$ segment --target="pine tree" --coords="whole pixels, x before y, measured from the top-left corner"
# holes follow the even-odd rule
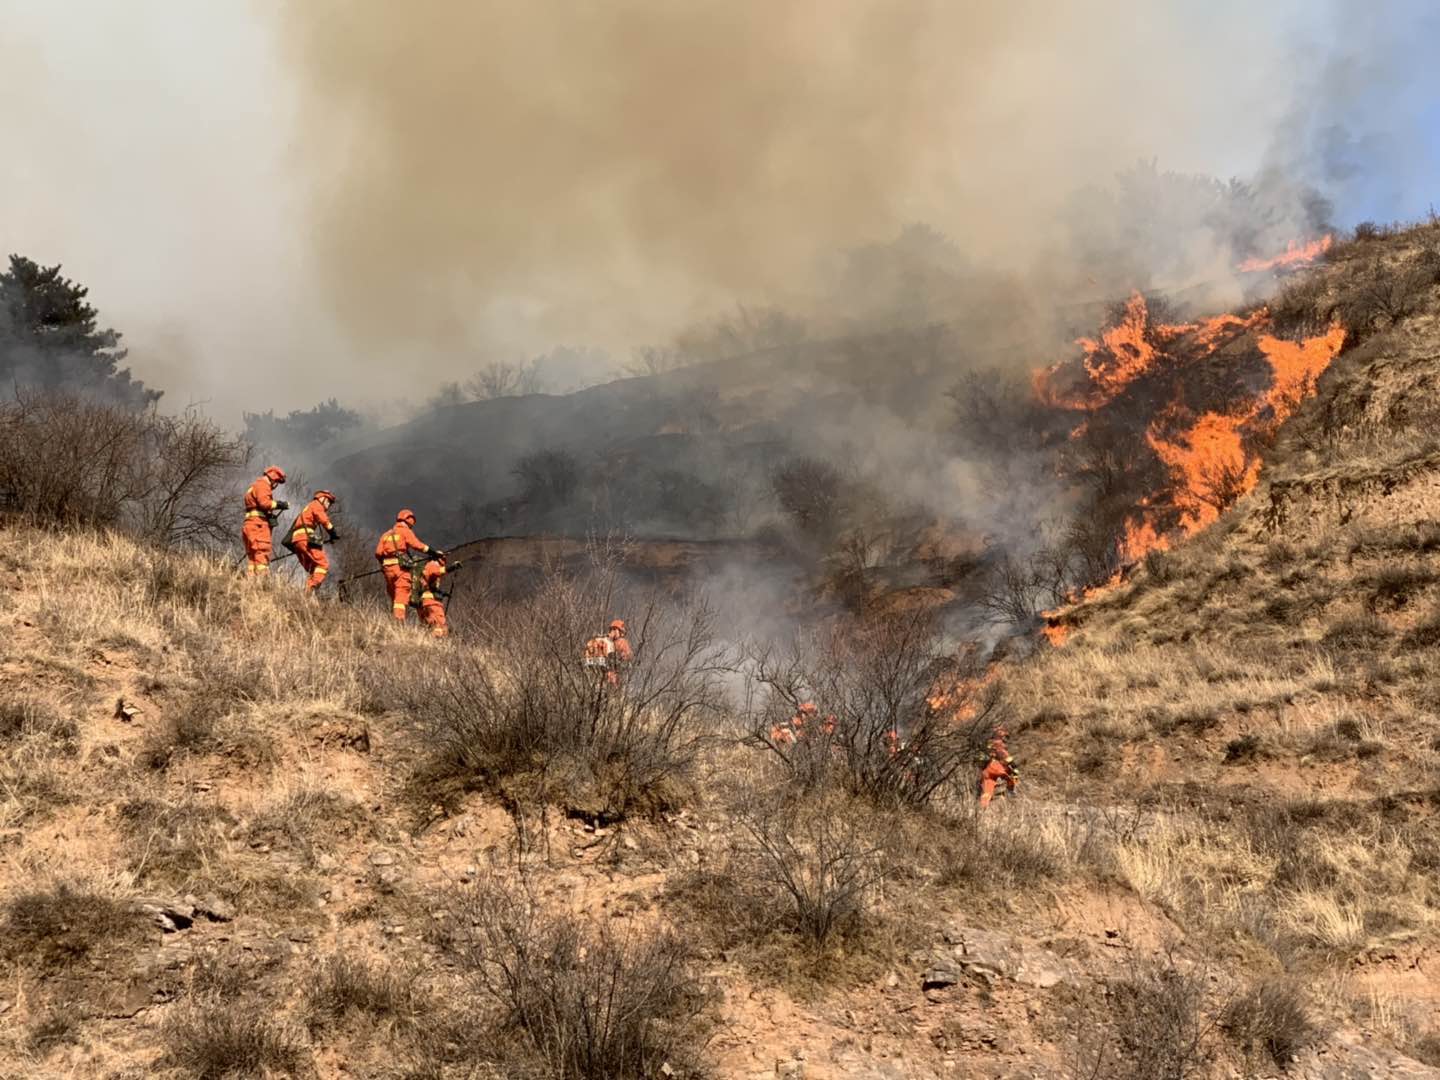
[[[160,398],[161,392],[149,389],[117,365],[127,356],[118,331],[98,328],[96,309],[87,302],[88,289],[60,275],[61,266],[44,267],[23,256],[11,254],[9,270],[0,275],[0,386],[6,391],[21,387],[68,391],[140,409]]]

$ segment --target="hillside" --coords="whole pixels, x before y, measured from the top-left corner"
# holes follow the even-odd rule
[[[249,588],[229,562],[144,549],[124,537],[8,527],[0,535],[13,586],[0,596],[0,1076],[607,1077],[1103,1078],[1440,1076],[1440,841],[1440,702],[1431,673],[1440,639],[1439,455],[1431,434],[1440,351],[1433,278],[1365,320],[1358,290],[1406,277],[1435,239],[1434,227],[1346,244],[1275,303],[1276,316],[1311,332],[1339,308],[1354,338],[1265,453],[1258,485],[1218,522],[1055,614],[1065,642],[984,670],[937,658],[955,645],[904,611],[879,628],[816,629],[816,656],[749,655],[766,678],[744,685],[725,625],[625,584],[541,581],[539,597],[470,612],[454,639],[436,642],[359,606],[309,602],[282,580]],[[789,692],[819,685],[846,733],[900,715],[935,738],[902,768],[882,751],[765,740]],[[595,696],[574,666],[574,646],[619,607],[632,621],[641,659],[621,696]],[[998,718],[1009,726],[1023,793],[978,814],[972,802],[975,740]],[[924,785],[946,759],[956,765],[955,784]]]

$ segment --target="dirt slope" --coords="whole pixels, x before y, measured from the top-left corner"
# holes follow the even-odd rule
[[[747,811],[772,768],[765,750],[722,723],[681,797],[616,823],[584,816],[566,796],[535,806],[492,784],[426,789],[427,733],[393,689],[474,649],[462,639],[439,643],[360,608],[306,601],[289,582],[249,588],[229,564],[143,551],[127,540],[6,528],[0,552],[12,569],[0,612],[0,1075],[113,1077],[257,1075],[412,1078],[556,1075],[552,1027],[495,1006],[478,981],[472,936],[504,921],[485,896],[541,913],[534,961],[558,1000],[617,954],[616,987],[671,986],[647,946],[671,932],[695,977],[643,1020],[676,1052],[644,1075],[809,1078],[1252,1076],[1440,1076],[1440,839],[1440,719],[1433,671],[1440,640],[1440,535],[1434,524],[1433,380],[1440,378],[1440,328],[1423,304],[1341,356],[1267,458],[1260,486],[1216,526],[1060,618],[1073,628],[1066,646],[1005,664],[994,681],[1022,768],[1022,795],[978,816],[965,791],[924,810],[886,811],[840,795],[794,821],[800,884],[827,880],[805,838],[817,821],[863,839],[864,884],[837,937],[817,951],[766,908],[746,908],[757,885]],[[1344,252],[1325,271],[1338,289],[1359,258],[1401,265],[1430,238],[1424,231]],[[596,1066],[559,1075],[619,1076]]]

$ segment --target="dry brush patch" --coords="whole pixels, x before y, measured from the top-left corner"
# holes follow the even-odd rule
[[[460,965],[467,978],[467,998],[447,1024],[453,1029],[490,1032],[489,1055],[498,1055],[511,1075],[556,1077],[560,1080],[621,1080],[636,1076],[700,1077],[705,1072],[700,1054],[711,1028],[704,1016],[711,996],[696,972],[694,957],[680,938],[666,931],[614,925],[544,908],[521,883],[506,885],[487,880],[444,897],[446,916],[433,931],[437,944]]]
[[[918,610],[862,619],[845,619],[795,638],[785,647],[751,647],[745,662],[748,679],[746,722],[752,741],[766,750],[793,786],[804,791],[842,790],[885,806],[922,806],[950,795],[971,779],[998,714],[998,696],[987,683],[985,668],[973,655],[947,652],[933,614]],[[808,718],[799,710],[806,704],[816,707]]]
[[[552,576],[535,597],[500,607],[474,629],[474,647],[449,650],[422,667],[385,673],[390,703],[404,712],[424,761],[414,786],[429,804],[448,804],[465,791],[485,788],[517,803],[560,803],[571,813],[598,821],[670,808],[687,798],[697,757],[723,724],[728,658],[716,635],[714,615],[703,603],[675,604],[656,596],[618,598],[613,574],[604,571],[577,581]],[[619,610],[627,611],[635,657],[614,687],[580,664],[580,648]]]

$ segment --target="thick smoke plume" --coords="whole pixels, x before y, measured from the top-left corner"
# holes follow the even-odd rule
[[[923,219],[953,238],[970,257],[1011,269],[1073,259],[1073,194],[1147,158],[1169,169],[1223,173],[1251,171],[1288,107],[1297,63],[1281,31],[1301,10],[1226,3],[1172,9],[1127,3],[986,5],[913,0],[777,4],[755,0],[674,4],[659,0],[569,5],[441,2],[351,4],[318,2],[286,6],[279,34],[304,85],[299,145],[316,175],[314,234],[323,286],[346,326],[362,341],[390,354],[497,343],[523,349],[569,340],[622,348],[659,338],[735,299],[800,307],[826,284],[823,255],[893,235],[904,223]],[[1187,273],[1229,266],[1232,252],[1185,235]],[[1297,204],[1274,213],[1277,236],[1303,226],[1305,208]]]

